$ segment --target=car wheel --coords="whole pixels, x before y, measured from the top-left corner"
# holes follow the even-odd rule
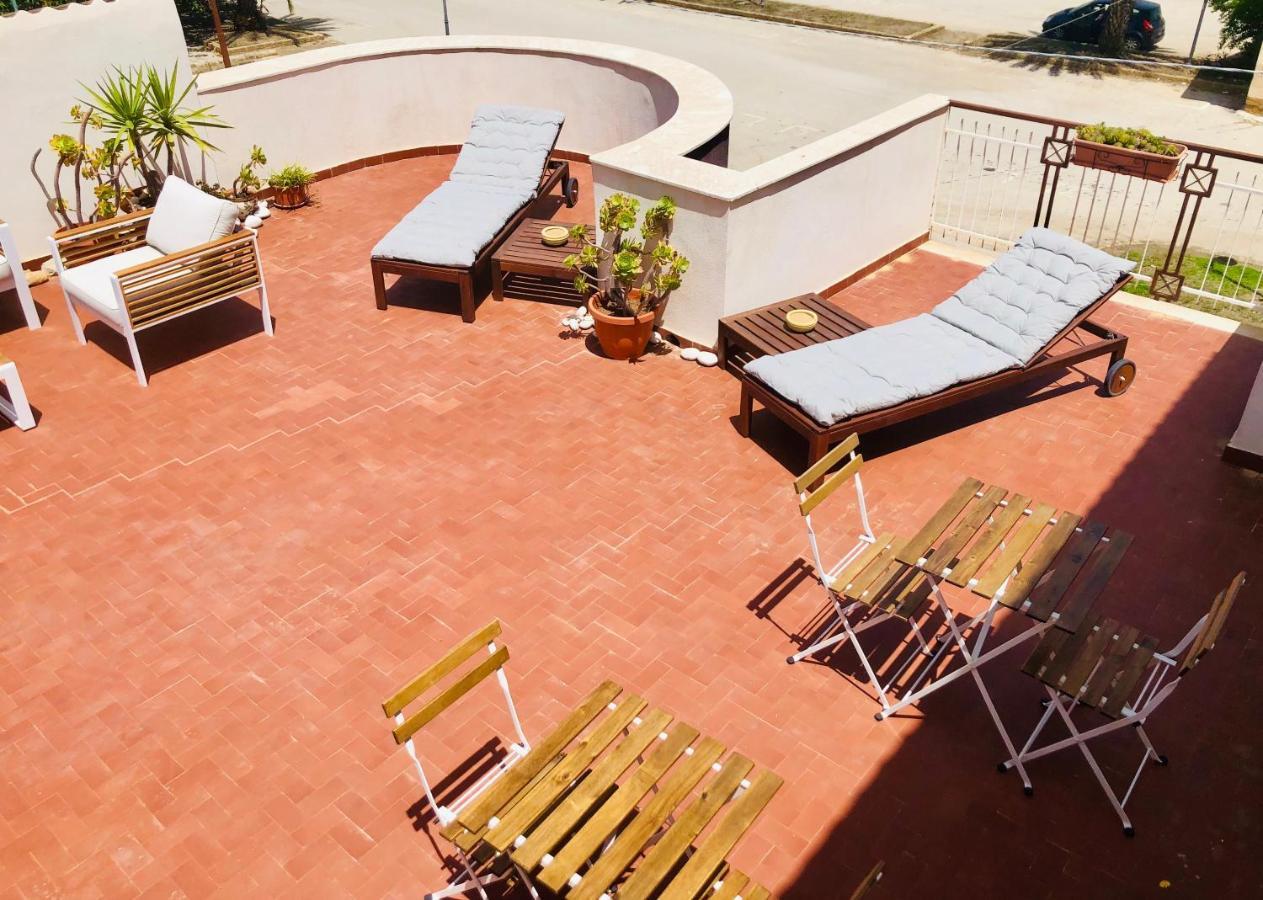
[[[1135,55],[1144,51],[1144,45],[1138,37],[1130,35],[1125,38],[1124,44],[1124,48],[1127,54],[1131,55]]]

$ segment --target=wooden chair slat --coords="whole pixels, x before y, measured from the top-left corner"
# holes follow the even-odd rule
[[[829,476],[823,484],[800,503],[800,511],[803,516],[808,515],[841,486],[851,480],[862,467],[863,463],[863,455],[857,455],[844,466],[836,472]]]
[[[891,533],[885,533],[877,536],[875,541],[866,548],[849,564],[839,573],[832,583],[835,592],[841,594],[860,572],[864,570],[875,558],[884,552],[887,552],[895,536]]]
[[[576,833],[568,838],[551,863],[539,872],[538,881],[558,893],[569,880],[614,832],[646,794],[650,791],[699,736],[699,732],[691,726],[680,723],[672,729],[665,740],[659,741],[642,764],[623,781],[614,792],[600,803]],[[716,759],[722,748],[711,742],[716,751]]]
[[[1112,718],[1120,718],[1123,706],[1132,699],[1157,651],[1158,643],[1157,638],[1150,636],[1143,636],[1138,648],[1129,656],[1098,708],[1104,714]]]
[[[462,663],[500,634],[502,629],[500,620],[494,620],[478,631],[470,635],[450,651],[384,702],[383,707],[386,716],[393,717],[442,678],[456,669]]]
[[[884,861],[879,861],[874,866],[857,886],[855,890],[852,894],[850,900],[861,900],[880,880],[882,876],[884,868]]]
[[[729,872],[722,878],[722,885],[709,894],[710,900],[735,900],[739,896],[746,896],[741,893],[750,882],[749,877],[743,873],[734,870]]]
[[[1004,604],[1014,608],[1020,607],[1030,595],[1033,589],[1048,570],[1063,547],[1074,534],[1082,518],[1076,514],[1061,511],[1056,523],[1041,536],[1023,561],[1020,571],[1011,578],[1005,589]]]
[[[851,434],[811,466],[794,481],[794,488],[796,493],[803,493],[808,487],[816,482],[844,457],[850,454],[859,445],[859,435]]]
[[[586,699],[555,729],[539,742],[515,765],[473,803],[459,814],[459,822],[473,830],[483,829],[491,816],[499,813],[514,796],[581,731],[622,691],[614,682],[605,681],[590,693]]]
[[[853,600],[858,600],[865,596],[873,582],[886,571],[889,566],[894,562],[897,542],[892,542],[881,548],[880,552],[873,555],[867,565],[850,580],[842,592],[844,597]]]
[[[659,734],[672,722],[672,715],[655,708],[614,748],[592,768],[580,784],[573,790],[535,827],[522,845],[511,851],[512,858],[529,872],[537,867],[542,857],[556,846],[612,787],[627,768],[657,740]]]
[[[939,542],[929,555],[926,568],[930,570],[939,571],[953,566],[959,554],[999,507],[1007,492],[1003,487],[993,486],[985,491],[983,497],[976,500],[951,534],[945,539]]]
[[[742,894],[742,900],[770,900],[772,895],[769,890],[761,885],[752,883],[746,887]]]
[[[1041,503],[1032,508],[1031,514],[1019,524],[1007,541],[1005,547],[981,575],[978,584],[972,589],[977,593],[989,599],[994,597],[1003,583],[1021,563],[1024,555],[1041,535],[1056,511],[1053,506]]]
[[[664,900],[693,900],[751,825],[783,784],[783,779],[769,771],[762,771],[752,782],[749,789],[733,800],[724,817],[712,832],[707,835],[694,853],[671,881],[661,895]]]
[[[913,569],[909,571],[913,576],[904,580],[898,590],[887,600],[883,601],[882,606],[898,618],[906,620],[914,616],[930,599],[932,592],[932,586],[928,578],[922,572]]]
[[[1069,586],[1077,576],[1104,535],[1107,527],[1103,523],[1089,522],[1067,542],[1059,556],[1054,560],[1051,573],[1047,580],[1035,586],[1029,595],[1030,603],[1026,613],[1039,621],[1046,621],[1057,609]]]
[[[1098,600],[1131,544],[1133,539],[1131,535],[1123,532],[1114,531],[1109,534],[1109,543],[1103,541],[1089,560],[1082,576],[1074,583],[1063,602],[1059,611],[1058,627],[1071,631],[1077,630],[1082,620]]]
[[[1095,707],[1100,706],[1103,699],[1108,696],[1110,687],[1114,683],[1141,636],[1139,629],[1130,625],[1120,625],[1116,634],[1103,649],[1095,669],[1086,677],[1080,693],[1084,704]]]
[[[967,478],[913,537],[907,542],[898,555],[898,559],[908,565],[915,565],[934,544],[965,507],[983,487],[983,482],[973,478]]]
[[[501,647],[493,654],[432,700],[427,703],[416,713],[394,729],[393,733],[397,743],[402,744],[487,677],[503,666],[509,658],[508,647]]]
[[[659,885],[678,865],[695,839],[728,801],[753,768],[753,762],[738,754],[733,754],[726,760],[721,771],[703,790],[700,795],[676,820],[649,851],[619,891],[619,900],[647,900],[658,896]]]
[[[1201,657],[1213,647],[1219,638],[1228,615],[1245,580],[1246,572],[1240,572],[1226,590],[1217,598],[1217,602],[1213,604],[1206,626],[1203,630],[1203,634],[1197,658]]]
[[[913,570],[891,555],[883,555],[857,579],[855,587],[847,592],[846,596],[858,600],[871,606],[880,603],[888,590],[906,573]],[[875,577],[870,578],[870,573],[875,570],[879,570]],[[863,588],[859,589],[864,582]]]
[[[1105,653],[1112,641],[1122,628],[1119,622],[1111,618],[1103,618],[1097,627],[1086,632],[1084,641],[1068,659],[1054,682],[1054,686],[1068,695],[1078,697],[1086,681]]]
[[[1050,630],[1024,669],[1048,684],[1057,684],[1059,679],[1090,635],[1102,625],[1102,618],[1094,616],[1084,622],[1078,630],[1072,633],[1055,630]],[[1042,661],[1037,667],[1035,657],[1042,647],[1044,651]]]
[[[974,544],[968,550],[946,579],[950,583],[957,586],[965,586],[1002,542],[1012,528],[1022,517],[1023,511],[1031,501],[1028,497],[1019,494],[1010,496],[1007,505],[995,513],[991,521],[983,528]]]
[[[554,768],[529,791],[525,793],[500,815],[498,824],[488,830],[485,839],[494,847],[503,852],[509,850],[518,836],[525,835],[553,806],[595,759],[627,728],[632,727],[633,720],[646,707],[646,701],[639,697],[634,696],[627,698],[574,746]]]
[[[725,748],[717,741],[706,737],[683,762],[672,770],[649,801],[631,821],[619,830],[614,842],[583,875],[580,883],[569,892],[567,900],[598,900],[606,890],[642,852],[647,844],[722,755]],[[629,802],[635,803],[638,798],[630,797]]]

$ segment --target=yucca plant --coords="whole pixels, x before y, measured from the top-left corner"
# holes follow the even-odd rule
[[[570,236],[582,249],[563,260],[566,267],[576,272],[574,287],[583,296],[599,294],[601,307],[612,315],[630,317],[659,310],[681,282],[690,262],[669,244],[668,239],[677,204],[665,195],[645,211],[638,238],[630,234],[637,226],[640,201],[618,192],[609,196],[602,205],[599,216],[601,239],[599,244],[589,239],[585,225],[574,226]]]

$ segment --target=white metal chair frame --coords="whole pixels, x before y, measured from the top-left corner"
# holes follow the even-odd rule
[[[0,413],[11,420],[22,430],[29,430],[35,427],[36,423],[17,368],[15,363],[0,356],[0,380],[7,389],[9,397],[8,402],[0,395]]]
[[[109,280],[121,321],[116,321],[96,310],[65,288],[64,277],[66,270],[61,250],[67,244],[106,235],[126,222],[133,226],[148,219],[154,211],[150,209],[48,237],[51,252],[76,337],[80,345],[86,344],[83,326],[77,310],[81,307],[108,326],[123,335],[128,347],[139,384],[144,388],[148,383],[136,340],[136,334],[140,331],[233,297],[250,290],[258,290],[264,331],[269,337],[274,335],[257,234],[248,229],[110,274]],[[197,261],[213,260],[215,252],[231,252],[232,248],[248,241],[251,248],[255,278],[247,282],[233,282],[227,291],[212,291],[185,301],[173,311],[141,324],[134,322],[120,277],[143,278],[149,271],[158,271],[187,259],[190,265]],[[176,272],[170,272],[163,276],[176,281]]]
[[[489,658],[481,665],[493,671],[502,693],[518,740],[509,744],[505,757],[448,804],[440,804],[434,794],[414,742],[416,731],[486,676],[473,677],[478,668],[468,675],[469,683],[459,682],[416,714],[413,719],[427,718],[413,729],[401,706],[392,714],[391,700],[384,704],[396,725],[396,740],[403,745],[415,768],[427,801],[440,827],[445,827],[454,821],[462,811],[481,796],[530,751],[531,747],[522,727],[511,693],[504,665],[508,658],[507,647],[498,646],[495,639],[500,633],[501,627],[498,619],[469,638],[397,694],[396,698],[405,694],[411,686],[423,681],[430,673],[438,672],[440,677],[476,651],[476,646],[485,644]],[[490,900],[484,887],[507,879],[507,874],[478,874],[465,851],[453,842],[453,846],[467,879],[426,895],[431,900],[462,895],[475,890],[483,900]],[[538,899],[538,894],[528,875],[509,859],[510,863],[533,898]],[[459,655],[466,646],[472,649],[463,656]],[[449,660],[454,660],[449,669],[444,668]],[[409,736],[400,741],[399,736],[404,733]]]
[[[1096,670],[1085,679],[1079,693],[1071,697],[1051,685],[1044,685],[1047,694],[1046,709],[1019,753],[1015,752],[998,767],[1005,772],[1070,747],[1077,746],[1118,816],[1128,837],[1134,836],[1134,828],[1124,808],[1134,791],[1147,763],[1151,760],[1161,766],[1167,766],[1167,756],[1158,753],[1144,729],[1144,723],[1175,690],[1204,654],[1211,648],[1227,613],[1226,608],[1215,622],[1215,606],[1202,616],[1176,645],[1169,650],[1154,654],[1139,692],[1130,703],[1124,704],[1121,717],[1087,730],[1080,730],[1071,715],[1081,703]],[[1144,747],[1143,755],[1120,800],[1087,745],[1089,741],[1127,727],[1133,727]],[[1032,749],[1055,711],[1069,731],[1069,737]],[[1242,571],[1226,591],[1228,609],[1246,578]],[[1213,627],[1216,632],[1207,643],[1193,642]],[[1174,678],[1168,677],[1178,668]]]
[[[11,276],[28,328],[35,331],[42,327],[29,286],[26,280],[11,227],[0,219],[0,255],[4,256],[10,266]]]
[[[859,600],[847,603],[841,591],[847,586],[836,584],[841,573],[877,540],[870,523],[860,472],[864,460],[858,449],[858,435],[851,435],[800,476],[793,484],[799,500],[817,578],[834,607],[836,619],[825,631],[826,636],[795,654],[787,657],[787,663],[792,665],[827,648],[851,642],[884,710],[894,710],[889,698],[890,689],[916,657],[912,654],[883,685],[858,639],[858,634],[896,616],[889,612],[880,612]],[[858,514],[862,530],[855,544],[831,567],[823,560],[811,513],[847,479],[853,480]],[[916,638],[924,655],[931,652],[917,623],[908,619],[909,630]],[[814,490],[812,486],[845,457],[847,463]],[[856,611],[864,614],[856,625],[851,620]]]

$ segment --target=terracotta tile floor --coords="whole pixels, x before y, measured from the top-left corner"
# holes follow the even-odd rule
[[[788,783],[736,854],[737,863],[790,897],[842,897],[876,858],[888,861],[879,896],[1149,896],[1168,880],[1174,896],[1253,896],[1261,889],[1262,814],[1259,580],[1249,584],[1219,646],[1151,724],[1172,767],[1149,771],[1131,805],[1139,836],[1128,842],[1081,760],[1065,755],[1032,767],[1034,799],[993,769],[1002,751],[975,693],[963,681],[907,716],[879,725],[850,655],[789,670],[782,660],[822,610],[820,591],[804,579],[805,542],[787,483],[803,447],[764,415],[751,442],[733,432],[737,388],[729,376],[666,357],[616,365],[557,335],[558,307],[517,300],[482,305],[476,325],[461,324],[452,295],[404,286],[386,313],[374,309],[366,264],[372,243],[444,174],[450,158],[382,166],[320,184],[317,207],[274,218],[261,235],[278,330],[269,341],[249,303],[223,304],[141,338],[153,386],[136,386],[120,339],[97,324],[87,348],[75,346],[56,284],[35,291],[49,318],[41,333],[20,330],[16,304],[6,300],[0,347],[18,362],[42,421],[35,431],[0,430],[3,628],[0,644],[0,896],[417,896],[444,878],[431,841],[412,816],[421,794],[380,713],[380,699],[456,639],[496,615],[505,622],[519,704],[536,735],[600,678],[612,677],[783,774]],[[1173,641],[1239,567],[1263,568],[1263,480],[1221,464],[1218,457],[1263,357],[1263,345],[1115,306],[1103,318],[1130,335],[1140,379],[1124,399],[1097,395],[1101,361],[1040,390],[1038,403],[1020,392],[866,438],[873,518],[905,530],[935,507],[966,472],[1062,503],[1138,534],[1106,608]],[[921,250],[845,292],[841,302],[875,322],[924,309],[973,275],[975,268]],[[491,736],[494,692],[442,723],[428,752],[438,765],[455,765]],[[1012,656],[986,670],[1002,712],[1022,734],[1039,714],[1038,693]],[[1103,745],[1100,757],[1116,779],[1135,757],[1130,739]]]

